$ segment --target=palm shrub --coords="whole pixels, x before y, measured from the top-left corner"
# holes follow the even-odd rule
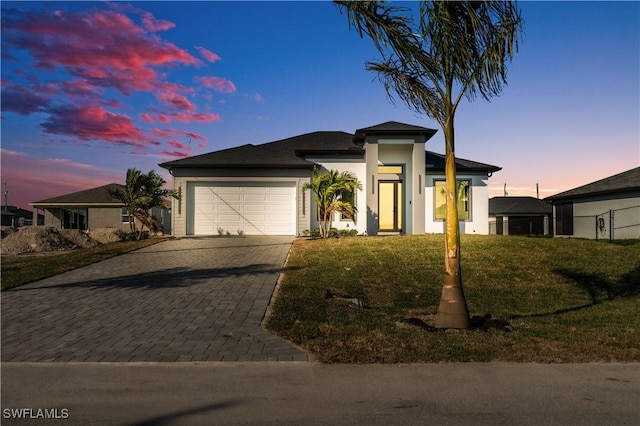
[[[162,177],[152,170],[145,174],[135,168],[127,169],[125,190],[115,189],[109,190],[109,194],[123,202],[127,210],[131,232],[137,232],[137,240],[142,238],[145,225],[151,231],[156,232],[163,229],[159,220],[151,214],[151,209],[158,207],[165,209],[170,207],[169,197],[179,199],[179,195],[177,191],[164,188],[166,181]],[[136,228],[135,218],[141,225],[139,229]]]
[[[342,214],[352,219],[358,211],[354,203],[350,199],[349,194],[354,194],[356,190],[361,190],[362,186],[357,180],[354,174],[348,171],[340,172],[333,169],[321,174],[317,167],[313,169],[311,181],[303,186],[303,191],[310,190],[316,203],[317,209],[317,215],[319,223],[319,237],[326,238],[330,236],[330,231],[333,220],[334,213]]]

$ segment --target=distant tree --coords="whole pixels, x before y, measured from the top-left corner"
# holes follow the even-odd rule
[[[361,36],[366,35],[371,39],[382,57],[381,61],[367,62],[366,68],[377,73],[391,100],[393,91],[414,111],[425,114],[438,122],[443,130],[445,139],[446,212],[445,231],[445,271],[441,301],[438,308],[436,328],[468,328],[470,320],[462,285],[460,235],[456,188],[454,116],[463,96],[472,102],[478,94],[487,100],[499,94],[506,83],[507,64],[517,50],[522,27],[522,18],[514,1],[424,1],[419,4],[417,25],[412,17],[417,13],[408,8],[375,1],[335,1],[341,11],[346,11],[349,22]]]
[[[320,173],[318,168],[313,168],[311,181],[303,186],[303,191],[311,190],[317,207],[317,214],[319,225],[320,237],[327,238],[332,225],[334,213],[339,213],[351,218],[355,216],[357,209],[353,201],[356,190],[362,189],[362,186],[357,180],[354,174],[350,172],[339,172],[335,170],[330,170],[325,173]]]
[[[140,240],[145,226],[152,232],[162,230],[162,226],[159,220],[152,215],[152,209],[157,207],[164,208],[170,208],[169,197],[179,199],[178,193],[174,190],[165,189],[166,182],[162,177],[152,170],[145,174],[134,168],[127,170],[125,190],[115,189],[109,190],[110,195],[122,201],[126,207],[131,231],[136,232]],[[136,218],[141,225],[138,231],[135,220]]]

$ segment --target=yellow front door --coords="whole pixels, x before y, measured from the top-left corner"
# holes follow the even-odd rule
[[[381,231],[402,231],[402,181],[379,181],[379,229]]]

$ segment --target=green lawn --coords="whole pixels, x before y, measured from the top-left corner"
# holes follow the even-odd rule
[[[146,240],[117,242],[99,245],[93,248],[34,255],[26,255],[4,256],[0,259],[1,277],[1,289],[6,290],[23,284],[55,275],[70,270],[154,244],[164,240],[163,238],[151,238]]]
[[[468,330],[436,330],[411,324],[428,324],[438,305],[442,280],[444,243],[443,236],[420,236],[359,237],[324,240],[296,240],[267,325],[269,329],[314,353],[323,362],[370,363],[476,361],[558,362],[640,361],[640,242],[621,244],[574,239],[553,239],[495,236],[463,236],[462,241],[464,287],[470,311],[473,316],[486,316],[507,321],[506,327]],[[359,299],[362,306],[335,297]]]

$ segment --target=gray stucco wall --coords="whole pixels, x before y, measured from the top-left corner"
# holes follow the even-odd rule
[[[640,238],[640,190],[623,194],[613,194],[573,199],[573,237],[594,239],[599,238],[608,239],[612,230],[613,232],[612,239],[635,239]],[[555,231],[555,222],[556,206],[554,206],[554,234],[560,237],[569,237],[566,235],[558,235]],[[596,223],[602,217],[602,221]]]

